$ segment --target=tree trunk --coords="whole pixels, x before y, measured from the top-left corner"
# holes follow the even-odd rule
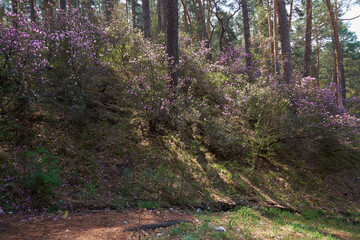
[[[66,0],[60,0],[60,9],[62,10],[66,10]],[[30,1],[31,3],[31,0]]]
[[[91,2],[90,0],[86,0],[86,3],[88,18],[91,22],[93,18],[92,8],[91,6]],[[67,0],[70,1],[72,0]]]
[[[182,6],[183,4],[184,12],[185,17],[186,15],[186,20],[188,20],[189,24],[190,33],[191,35],[191,39],[194,40],[193,38],[192,27],[192,23],[191,18],[189,14],[187,9],[187,5],[186,0],[184,1],[185,0],[181,0]]]
[[[316,35],[316,39],[317,55],[317,70],[316,74],[317,82],[317,86],[320,86],[320,52],[319,37],[317,33]]]
[[[209,41],[209,47],[212,47],[210,46],[211,44],[211,36],[210,29],[211,13],[211,0],[208,0],[207,9],[207,23],[206,30],[208,34],[208,38],[207,38]]]
[[[45,12],[45,16],[48,20],[53,14],[53,10],[50,0],[44,0],[44,8]]]
[[[114,5],[113,7],[113,3],[112,1],[114,0],[105,0],[105,7],[106,19],[107,23],[110,23],[112,16],[112,12]]]
[[[342,52],[339,37],[337,22],[331,5],[330,0],[326,0],[328,11],[330,15],[332,27],[333,29],[335,46],[336,60],[336,65],[337,75],[336,73],[337,81],[338,101],[339,106],[343,107],[344,105],[344,101],[346,98],[345,78]]]
[[[193,5],[195,14],[195,19],[197,24],[197,28],[198,30],[201,26],[199,12],[197,11],[196,4],[195,0],[192,0]],[[201,33],[199,36],[201,42],[203,39],[202,40],[203,35]]]
[[[290,8],[289,21],[289,31],[291,31],[291,23],[292,19],[293,7],[293,1],[295,0],[291,0],[290,4]]]
[[[72,8],[72,0],[67,0],[68,6],[68,10],[71,10]]]
[[[133,27],[134,30],[137,26],[136,19],[136,0],[131,0],[132,17]]]
[[[36,0],[29,0],[30,12],[30,18],[32,22],[36,22],[35,9],[35,3],[34,1]]]
[[[250,32],[249,21],[247,4],[247,0],[241,0],[242,11],[243,17],[244,34],[245,42],[246,62],[247,71],[248,71],[250,79],[248,79],[252,82],[253,81],[251,72],[252,62],[251,51]]]
[[[205,7],[202,3],[201,0],[197,0],[197,2],[199,6],[199,13],[201,26],[203,39],[206,40],[208,40],[208,35],[206,31],[205,14]],[[209,44],[207,41],[207,46],[208,48]]]
[[[278,56],[278,40],[277,35],[278,37],[277,26],[277,7],[276,0],[273,0],[273,32],[274,40],[273,38],[274,44],[274,50],[273,54],[274,60],[274,73],[279,76]]]
[[[162,18],[164,21],[162,23],[162,30],[166,35],[167,33],[167,25],[169,24],[167,20],[168,13],[167,2],[169,0],[161,0],[162,10]]]
[[[161,32],[162,28],[162,7],[161,0],[157,0],[157,31],[158,33]]]
[[[170,59],[170,73],[171,79],[170,86],[172,90],[175,93],[178,82],[178,71],[176,70],[176,66],[179,62],[178,45],[178,1],[176,0],[167,0],[166,2],[165,0],[167,7],[167,17],[166,19],[168,24],[167,29],[167,52],[168,56]]]
[[[144,37],[148,39],[152,38],[151,37],[151,24],[150,13],[149,0],[142,0],[142,4],[143,18]]]
[[[187,12],[186,5],[186,1],[184,5],[182,0],[182,2],[184,10],[184,21],[183,19],[184,23],[184,31],[187,35],[188,32],[187,27],[187,17],[186,10]]]
[[[277,0],[278,16],[280,29],[281,47],[282,56],[283,64],[283,81],[286,83],[290,83],[292,76],[293,70],[290,41],[290,34],[289,30],[288,19],[286,10],[285,1],[283,0]]]
[[[221,19],[218,15],[219,14],[216,14],[219,24],[220,28],[220,32],[219,45],[220,52],[224,51],[223,50],[223,42],[225,31],[224,25],[222,20]]]
[[[266,0],[267,8],[267,13],[268,29],[268,37],[272,38],[272,27],[271,12],[269,0]],[[274,65],[274,59],[273,55],[274,51],[274,43],[275,42],[271,41],[270,46],[270,64],[273,65]]]
[[[304,70],[303,77],[310,76],[311,68],[311,49],[312,25],[312,0],[307,0],[306,7],[306,12],[307,10],[306,17],[306,24],[305,43],[305,47],[304,66]]]

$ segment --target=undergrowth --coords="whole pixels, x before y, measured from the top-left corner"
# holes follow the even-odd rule
[[[24,25],[20,28],[22,35],[13,36],[8,28],[0,28],[6,34],[9,47],[13,40],[25,44],[28,35],[40,42],[32,58],[41,63],[37,72],[25,75],[2,72],[1,78],[6,80],[8,88],[1,89],[5,94],[0,105],[0,207],[6,211],[45,210],[92,208],[157,207],[176,205],[187,207],[215,207],[221,204],[235,205],[242,201],[268,205],[275,205],[300,210],[311,208],[321,208],[334,211],[359,211],[358,197],[360,193],[358,187],[360,126],[356,99],[348,99],[345,108],[337,106],[333,85],[314,87],[314,79],[295,76],[289,85],[279,84],[277,77],[269,74],[270,70],[258,62],[252,69],[257,82],[249,83],[242,49],[231,45],[216,59],[209,61],[206,43],[191,44],[187,35],[180,37],[179,83],[174,95],[169,93],[168,59],[162,41],[149,42],[137,31],[129,31],[121,18],[114,21],[105,32],[87,21],[76,11],[69,11],[52,20],[50,26],[41,26],[34,32]],[[18,51],[9,56],[0,55],[0,59],[22,57],[25,51]],[[197,231],[207,232],[206,221]],[[251,231],[244,227],[241,231],[244,237]],[[62,34],[70,29],[77,29],[73,34]],[[232,219],[228,226],[234,228],[236,219]],[[222,233],[212,233],[216,237],[227,237]],[[245,218],[252,213],[238,213]],[[21,69],[16,64],[8,68]],[[27,69],[31,69],[32,63],[27,63]]]

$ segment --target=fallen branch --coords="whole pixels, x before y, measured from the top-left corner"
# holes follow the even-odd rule
[[[140,227],[140,230],[153,230],[159,228],[163,228],[168,227],[184,222],[188,222],[190,221],[182,220],[168,220],[170,221],[156,223],[152,224],[148,224],[142,225],[139,227],[130,227],[125,229],[125,231],[138,231]]]

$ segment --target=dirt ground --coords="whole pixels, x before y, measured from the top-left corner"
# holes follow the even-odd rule
[[[139,213],[140,215],[140,225],[162,222],[170,220],[185,220],[192,221],[195,219],[188,213],[174,209],[154,210],[132,210],[117,210],[106,211],[106,210],[64,214],[64,213],[51,214],[45,213],[40,213],[33,215],[0,215],[0,240],[21,240],[54,239],[58,240],[67,239],[85,240],[92,239],[100,240],[105,239],[118,239],[116,240],[138,239],[138,232],[133,232],[125,231],[126,228],[139,226]],[[141,235],[144,236],[154,230],[145,231],[141,230]],[[161,229],[155,230],[161,232]]]

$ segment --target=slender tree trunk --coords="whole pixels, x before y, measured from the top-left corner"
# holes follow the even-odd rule
[[[68,10],[71,10],[72,8],[72,0],[67,0],[68,6]]]
[[[316,35],[316,39],[317,55],[317,70],[316,74],[317,82],[317,86],[320,86],[320,52],[319,37],[317,33]]]
[[[185,0],[181,0],[182,6],[183,4],[184,11],[184,15],[188,16],[186,18],[188,21],[191,34],[192,34],[192,22],[191,18],[187,9],[187,5],[186,0],[184,1]]]
[[[225,30],[223,22],[220,17],[216,14],[216,16],[217,16],[220,28],[220,32],[219,45],[220,52],[224,51],[223,50],[223,42],[224,38]]]
[[[143,19],[144,34],[145,38],[151,39],[151,24],[150,13],[149,0],[142,0]]]
[[[157,0],[157,31],[158,33],[161,32],[162,28],[162,7],[161,0]]]
[[[332,48],[333,62],[333,66],[334,70],[333,68],[332,82],[336,84],[337,82],[337,65],[336,56],[335,41],[333,35],[332,38]]]
[[[80,5],[81,11],[80,11],[82,16],[85,16],[85,12],[84,11],[85,7],[84,2],[83,0],[80,0]]]
[[[195,0],[192,0],[193,5],[195,14],[195,17],[197,25],[197,29],[200,29],[201,26],[199,12],[197,10],[196,4]],[[200,41],[204,40],[202,39],[203,35],[201,34],[199,34]]]
[[[128,0],[126,0],[125,3],[126,18],[126,23],[129,24],[129,13],[128,4]]]
[[[132,17],[133,27],[134,30],[137,26],[136,19],[136,0],[131,0]]]
[[[32,22],[36,22],[35,9],[35,0],[29,0],[30,12],[30,18]]]
[[[268,29],[268,37],[272,38],[273,37],[272,32],[272,27],[271,10],[269,0],[266,0],[267,8],[267,13]],[[273,65],[274,65],[274,59],[273,55],[274,51],[274,41],[271,41],[270,46],[270,64]]]
[[[66,10],[66,0],[60,0],[60,9],[62,10]],[[31,3],[31,0],[30,1]]]
[[[3,19],[4,15],[3,12],[4,10],[2,6],[0,6],[0,22],[3,23]]]
[[[165,34],[166,36],[167,32],[167,25],[169,24],[167,20],[168,13],[167,2],[169,0],[161,0],[162,10],[162,18],[164,21],[162,23],[162,30]]]
[[[206,30],[208,34],[209,46],[210,48],[211,42],[211,36],[210,29],[211,13],[211,0],[208,0],[207,7],[207,23]]]
[[[274,44],[274,51],[273,55],[274,59],[274,73],[277,75],[279,75],[280,70],[279,72],[278,59],[278,43],[277,20],[277,6],[276,1],[278,0],[273,0],[273,32],[274,40],[273,38]]]
[[[245,42],[246,62],[247,70],[249,74],[250,79],[248,79],[252,82],[253,81],[251,72],[252,62],[251,51],[250,32],[249,21],[247,4],[247,0],[241,0],[242,11],[243,17],[244,34]]]
[[[335,46],[336,60],[337,80],[338,102],[339,106],[344,106],[344,101],[346,98],[345,78],[342,52],[339,37],[337,22],[331,5],[330,0],[326,0],[328,11],[330,15],[332,27],[333,29]]]
[[[178,43],[178,1],[176,0],[168,0],[166,1],[167,9],[167,17],[166,19],[168,24],[167,29],[167,52],[170,59],[171,57],[171,64],[170,62],[171,67],[170,71],[171,79],[170,86],[174,92],[178,83],[178,72],[176,69],[178,62],[179,64]]]
[[[199,13],[201,25],[203,39],[206,40],[208,40],[208,35],[206,31],[205,14],[205,6],[203,5],[201,0],[197,0],[197,1],[199,8]],[[209,44],[208,43],[207,41],[207,48]]]
[[[187,35],[188,32],[187,27],[187,17],[186,10],[187,12],[186,7],[186,1],[184,5],[182,0],[182,2],[184,10],[184,21],[183,19],[184,23],[184,31]]]
[[[289,21],[289,30],[291,33],[291,23],[292,19],[293,7],[293,1],[295,0],[291,0],[290,4],[290,8]]]
[[[281,43],[281,49],[283,61],[283,81],[286,83],[290,83],[292,77],[293,69],[292,60],[292,56],[290,42],[290,34],[289,30],[288,19],[286,10],[285,1],[283,0],[276,0],[277,2],[280,31]]]
[[[306,77],[306,76],[310,76],[311,72],[311,50],[312,26],[312,0],[307,0],[306,7],[306,12],[307,10],[306,17],[306,24],[305,43],[305,47],[304,66],[304,72],[303,76]]]

